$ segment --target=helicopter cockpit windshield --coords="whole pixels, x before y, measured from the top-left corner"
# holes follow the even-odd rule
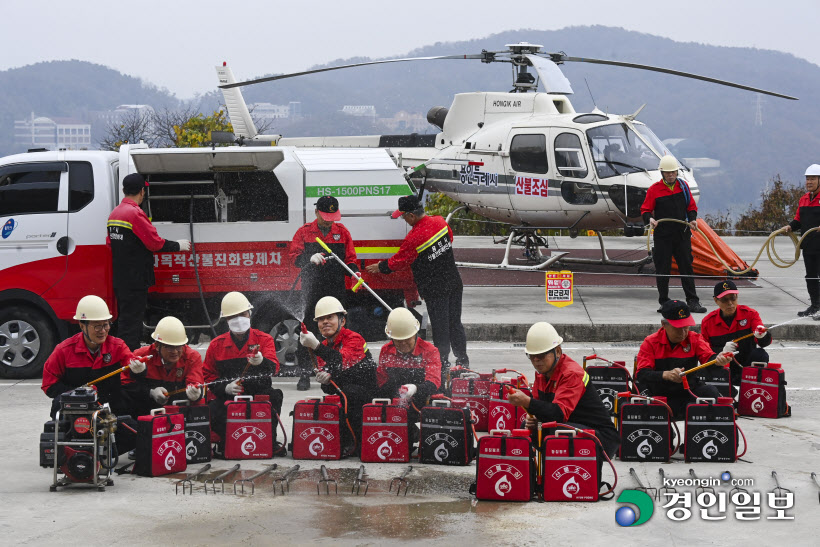
[[[657,169],[659,157],[626,123],[599,126],[588,129],[587,134],[597,173],[600,179],[626,174]],[[635,126],[640,128],[641,135],[651,143],[653,147],[657,146],[666,150],[654,134],[645,126]]]

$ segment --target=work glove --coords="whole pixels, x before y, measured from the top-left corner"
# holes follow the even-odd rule
[[[759,325],[755,328],[754,333],[754,337],[757,339],[761,339],[765,337],[767,333],[767,328],[763,325]]]
[[[261,352],[257,352],[256,354],[251,357],[248,358],[248,363],[253,366],[257,366],[262,364],[263,360],[263,356],[262,356]]]
[[[149,393],[152,399],[159,405],[163,405],[167,402],[168,398],[168,393],[166,389],[162,387],[157,387],[152,389],[151,389]]]
[[[323,371],[321,371],[316,373],[316,379],[320,384],[324,385],[329,383],[331,379],[331,374],[327,372]]]
[[[738,347],[736,342],[732,341],[727,341],[724,346],[721,352],[722,353],[730,353],[734,354],[738,351]]]
[[[416,394],[417,390],[417,386],[414,384],[406,384],[401,386],[399,390],[399,394],[401,399],[406,401],[412,399],[415,394]]]
[[[656,219],[652,218],[650,218],[649,223],[651,228],[654,229],[657,227],[658,223],[658,222]]]
[[[135,374],[140,374],[145,371],[146,367],[145,363],[137,359],[133,359],[128,364],[130,371]]]
[[[226,394],[232,397],[243,394],[243,386],[239,382],[239,380],[235,380],[228,384],[225,389]]]
[[[180,247],[180,251],[190,251],[191,247],[191,243],[189,240],[185,239],[175,241],[178,243]]]
[[[187,386],[185,393],[189,400],[193,402],[198,400],[201,395],[201,388],[195,384],[191,384]]]
[[[317,348],[319,344],[319,341],[316,337],[311,331],[300,333],[299,339],[302,346],[309,348],[313,350]]]
[[[310,262],[315,265],[322,265],[325,263],[325,259],[322,253],[314,253],[310,258]]]

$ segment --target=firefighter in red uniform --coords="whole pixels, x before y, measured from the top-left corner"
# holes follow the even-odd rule
[[[169,392],[183,390],[186,398],[193,404],[204,404],[202,387],[203,381],[202,360],[199,353],[187,346],[188,339],[185,328],[180,320],[170,315],[161,319],[152,334],[153,344],[141,348],[133,353],[139,357],[151,357],[146,363],[146,371],[142,374],[132,374],[128,371],[123,372],[123,384],[128,385],[134,392],[134,405],[131,414],[139,416],[149,414],[151,409],[161,407],[169,403]]]
[[[747,306],[738,304],[739,292],[733,281],[727,280],[715,284],[713,298],[718,308],[706,315],[702,321],[700,333],[715,353],[724,349],[737,353],[730,363],[730,372],[733,394],[737,394],[742,374],[742,368],[748,366],[753,362],[769,362],[768,353],[762,348],[766,347],[772,342],[772,338],[763,323],[757,311]],[[749,334],[754,335],[735,344],[736,339]]]
[[[507,401],[528,411],[526,426],[531,429],[536,429],[539,422],[555,422],[564,423],[580,429],[593,429],[608,456],[612,457],[620,444],[619,436],[597,390],[582,367],[562,351],[561,345],[563,341],[552,325],[545,322],[538,322],[529,329],[526,340],[526,352],[536,373],[532,397],[511,387]],[[604,462],[600,458],[599,467]]]
[[[186,240],[170,241],[159,237],[156,230],[140,206],[144,202],[147,183],[142,175],[131,173],[123,179],[123,200],[111,213],[107,223],[108,235],[106,241],[112,252],[113,286],[117,301],[118,321],[118,336],[133,350],[139,348],[148,290],[155,282],[153,252],[174,252],[190,250],[190,242]]]
[[[298,229],[290,245],[289,254],[295,265],[300,271],[304,312],[303,317],[310,317],[314,310],[317,302],[324,296],[332,296],[343,303],[346,299],[345,278],[348,274],[336,260],[326,258],[321,245],[316,240],[317,236],[359,277],[359,269],[356,263],[356,254],[351,235],[347,228],[339,222],[341,216],[337,198],[330,196],[323,196],[316,201],[315,220]],[[298,361],[302,372],[296,388],[301,391],[309,389],[312,365],[304,352]],[[305,325],[315,334],[319,333],[315,325]]]
[[[315,308],[315,320],[324,339],[321,343],[310,330],[300,335],[300,343],[315,353],[317,370],[316,378],[326,394],[337,394],[336,388],[329,382],[336,383],[347,399],[347,416],[356,437],[355,441],[358,453],[361,447],[362,405],[369,403],[375,396],[375,375],[376,365],[363,337],[357,333],[346,328],[346,310],[336,298],[328,296],[320,299]],[[343,446],[351,446],[353,439],[345,439],[346,427],[343,432]]]
[[[438,350],[435,346],[419,338],[417,334],[421,324],[407,308],[395,308],[388,316],[385,332],[392,340],[382,347],[376,372],[376,378],[380,397],[391,398],[400,397],[408,406],[408,416],[410,447],[418,440],[419,431],[415,424],[420,420],[418,409],[425,405],[427,399],[441,389],[441,363]]]
[[[733,355],[731,347],[727,345],[720,354],[716,355],[704,338],[699,334],[688,329],[696,324],[686,304],[677,300],[670,300],[662,306],[662,329],[644,339],[637,357],[636,381],[642,393],[652,396],[665,396],[674,413],[674,420],[684,420],[686,406],[694,401],[691,395],[684,389],[682,372],[716,358],[715,366],[723,367],[729,363]],[[717,387],[703,383],[689,375],[690,390],[699,398],[712,398],[716,400],[720,395]]]
[[[452,248],[453,232],[441,216],[427,216],[417,198],[413,195],[400,197],[398,209],[391,216],[395,219],[401,217],[412,227],[397,253],[389,259],[367,267],[367,272],[388,274],[392,272],[411,268],[420,296],[425,300],[432,328],[433,343],[438,348],[442,365],[448,367],[451,346],[458,366],[469,367],[469,360],[466,350],[466,334],[461,320],[463,284],[456,265]]]
[[[78,321],[81,332],[59,343],[44,364],[42,388],[46,395],[53,399],[51,413],[53,419],[60,406],[61,394],[128,365],[131,372],[138,374],[144,372],[145,364],[135,359],[132,353],[122,340],[109,335],[111,314],[104,300],[98,296],[88,295],[79,300],[74,318]],[[121,387],[121,375],[116,375],[95,384],[100,402],[109,404],[115,415],[126,415],[132,403]]]
[[[239,395],[268,395],[273,409],[272,417],[274,453],[282,456],[285,447],[276,442],[283,397],[282,391],[272,387],[272,376],[278,372],[279,367],[274,340],[270,335],[251,327],[250,315],[253,307],[244,295],[238,292],[230,292],[224,296],[221,305],[221,317],[227,321],[229,331],[213,339],[206,352],[203,369],[206,383],[210,384],[210,392],[216,397],[209,402],[212,430],[224,439],[227,415],[225,402]]]
[[[668,155],[661,158],[659,168],[663,178],[649,187],[641,209],[642,216],[645,224],[649,224],[654,231],[654,247],[652,253],[657,275],[656,279],[661,307],[669,298],[669,275],[671,271],[671,261],[674,256],[681,278],[681,282],[689,308],[692,313],[705,313],[706,309],[700,304],[696,291],[693,275],[691,244],[691,230],[697,229],[697,206],[687,183],[678,177],[678,164],[674,157]],[[675,219],[687,222],[689,225],[672,222],[658,223],[658,219]]]
[[[787,225],[782,228],[787,232],[800,230],[804,235],[809,229],[820,227],[820,165],[813,164],[807,168],[805,173],[807,193],[800,198],[794,219]],[[814,232],[806,237],[801,244],[806,273],[805,277],[810,300],[810,304],[807,309],[798,313],[799,317],[814,316],[814,320],[820,320],[820,281],[820,233]]]

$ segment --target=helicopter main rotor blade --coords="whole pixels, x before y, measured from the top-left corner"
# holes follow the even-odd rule
[[[557,59],[561,61],[583,62],[587,63],[609,65],[640,69],[670,74],[705,81],[717,84],[746,90],[773,96],[791,100],[798,100],[798,98],[778,93],[718,79],[680,71],[665,68],[633,63],[589,58],[575,57],[560,55]]]
[[[492,51],[487,53],[475,54],[457,55],[403,58],[382,60],[329,67],[293,73],[265,77],[246,81],[220,85],[219,88],[223,89],[227,89],[283,79],[323,72],[355,67],[399,62],[429,60],[452,59],[483,59],[487,58],[487,54],[493,55]]]
[[[535,69],[546,92],[553,94],[574,94],[570,82],[563,74],[557,64],[547,58],[531,54],[524,54],[523,57],[525,57]]]

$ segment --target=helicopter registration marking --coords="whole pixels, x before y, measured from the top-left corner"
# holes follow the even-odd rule
[[[546,302],[557,307],[564,307],[573,304],[574,299],[573,294],[573,273],[570,271],[563,270],[559,272],[546,272]]]
[[[518,195],[549,197],[548,179],[536,178],[531,177],[517,176],[515,186],[517,196]]]

